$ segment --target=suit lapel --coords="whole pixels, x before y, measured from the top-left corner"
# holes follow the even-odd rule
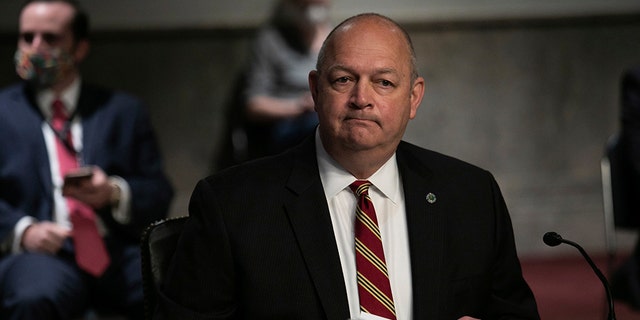
[[[445,241],[445,220],[444,213],[440,205],[443,201],[437,201],[438,195],[442,194],[441,185],[436,183],[432,172],[420,164],[424,162],[416,159],[405,147],[403,142],[398,149],[397,156],[400,173],[402,177],[405,199],[410,251],[413,293],[413,319],[439,319],[442,315],[442,310],[438,308],[444,304],[441,293],[445,282],[441,274],[444,263],[445,251],[444,245]],[[436,196],[436,201],[427,201],[427,197],[430,193]]]
[[[327,319],[348,319],[349,311],[345,285],[329,212],[318,171],[313,136],[295,151],[295,164],[286,187],[292,192],[292,196],[285,204],[285,208],[289,217],[301,251],[305,260],[309,274],[315,286],[321,303],[324,308]]]
[[[91,117],[94,111],[95,102],[93,100],[94,95],[91,91],[91,87],[83,84],[81,88],[77,106],[78,110],[77,111],[81,119],[82,127],[82,157],[85,164],[95,164],[95,160],[92,156],[93,154],[92,149],[93,143],[89,143],[92,141],[95,134],[96,127],[94,122],[98,120],[94,117]]]
[[[100,141],[100,137],[108,137],[109,133],[105,132],[106,128],[105,123],[117,122],[117,120],[109,121],[104,120],[109,114],[104,111],[110,108],[108,106],[112,103],[113,93],[100,87],[82,83],[78,104],[78,113],[81,118],[83,135],[83,155],[85,163],[98,164],[102,157],[99,150],[100,146],[96,141]]]
[[[46,192],[48,197],[52,197],[52,177],[50,167],[50,163],[44,138],[42,131],[42,126],[45,120],[33,98],[33,95],[25,84],[16,92],[14,99],[15,105],[14,109],[16,122],[21,124],[23,134],[29,137],[24,141],[32,141],[35,145],[34,154],[30,155],[37,158],[36,162],[38,166],[37,170],[39,175],[42,189]]]

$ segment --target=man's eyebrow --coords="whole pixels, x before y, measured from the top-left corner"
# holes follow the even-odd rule
[[[347,66],[341,65],[337,64],[339,65],[334,65],[329,67],[327,70],[328,72],[343,71],[350,73],[354,72],[349,68]]]
[[[377,72],[373,73],[377,75],[384,74],[390,74],[397,75],[400,73],[394,68],[382,68],[375,71]]]
[[[399,74],[399,73],[396,68],[385,67],[384,68],[380,68],[376,70],[372,73],[376,75],[387,74]],[[343,65],[335,65],[328,68],[327,71],[330,72],[338,71],[342,71],[350,73],[356,73],[352,69],[347,66]]]

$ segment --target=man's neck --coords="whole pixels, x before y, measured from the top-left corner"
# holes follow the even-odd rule
[[[64,91],[68,89],[71,85],[78,77],[79,76],[77,72],[75,72],[62,79],[53,85],[49,88],[53,91],[56,96],[61,96]]]
[[[331,137],[323,139],[323,134],[319,127],[317,128],[322,145],[327,154],[335,161],[347,171],[355,177],[359,179],[366,179],[375,173],[379,169],[395,154],[399,141],[394,145],[378,146],[366,149],[356,149],[351,146],[345,145],[338,143],[326,143],[323,141],[331,141]]]
[[[379,150],[365,150],[361,151],[330,149],[332,148],[326,150],[330,156],[346,170],[358,179],[367,179],[375,173],[393,156],[394,152],[383,152]]]

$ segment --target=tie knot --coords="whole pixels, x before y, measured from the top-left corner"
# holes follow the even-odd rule
[[[367,180],[355,180],[350,186],[351,189],[357,196],[366,195],[368,194],[368,190],[372,183]]]
[[[52,103],[52,110],[53,118],[57,120],[66,120],[67,118],[67,113],[65,108],[64,105],[61,100],[57,99]]]

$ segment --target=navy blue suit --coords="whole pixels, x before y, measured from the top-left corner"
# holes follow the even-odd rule
[[[162,289],[158,319],[271,319],[344,320],[349,318],[347,295],[328,207],[318,170],[314,141],[312,136],[297,147],[282,154],[233,167],[200,181],[193,192],[189,208],[190,216],[184,228]],[[397,161],[404,189],[411,261],[414,319],[451,320],[467,315],[483,319],[539,319],[533,294],[524,280],[516,253],[511,222],[499,188],[490,173],[455,159],[401,141],[397,151]],[[430,204],[426,199],[428,193],[435,193],[437,201]]]
[[[71,281],[79,281],[78,286],[87,287],[87,295],[80,295],[73,308],[81,307],[91,300],[102,300],[101,293],[122,298],[127,301],[114,302],[123,306],[142,302],[138,247],[141,230],[151,222],[166,216],[173,193],[172,187],[164,173],[160,154],[149,118],[141,101],[129,95],[84,84],[81,88],[77,109],[82,124],[84,149],[82,155],[85,164],[99,166],[109,175],[116,175],[125,179],[131,188],[131,222],[125,226],[113,220],[109,208],[97,212],[107,228],[108,234],[105,239],[113,262],[102,279],[93,279],[81,273],[71,277]],[[53,191],[49,160],[42,130],[44,119],[34,101],[34,97],[26,83],[21,83],[7,88],[0,92],[0,242],[10,237],[17,221],[25,216],[31,216],[41,221],[52,220],[53,204]],[[24,286],[12,278],[18,274],[16,270],[30,270],[30,266],[49,263],[50,257],[33,253],[29,263],[15,261],[18,256],[2,252],[0,256],[0,300],[6,309],[9,294],[7,290],[15,290],[14,286]],[[55,262],[61,269],[74,268],[71,246],[65,246]],[[94,295],[93,289],[104,285],[111,288],[100,289],[101,294]],[[0,313],[0,318],[5,319],[6,314]]]

